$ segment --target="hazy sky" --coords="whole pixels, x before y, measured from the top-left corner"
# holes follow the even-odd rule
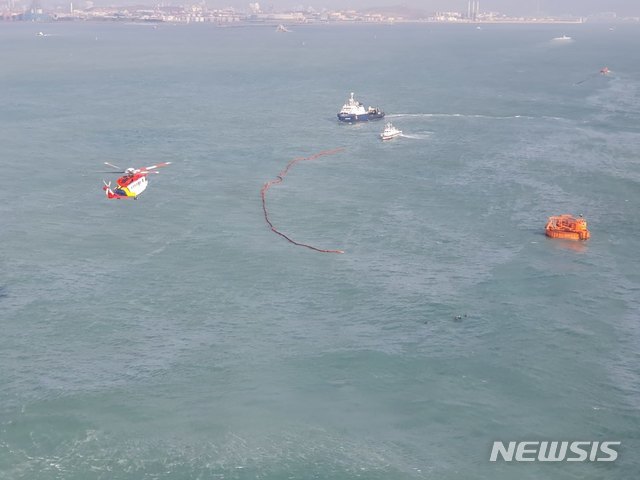
[[[498,11],[510,14],[535,14],[539,8],[541,12],[553,14],[570,13],[577,15],[587,15],[593,13],[614,11],[621,15],[640,15],[640,0],[480,0],[480,11]],[[295,6],[311,6],[318,9],[325,7],[335,9],[360,9],[368,7],[375,7],[397,5],[404,5],[429,11],[438,10],[467,11],[467,0],[262,0],[258,0],[263,10],[271,6],[276,10],[282,10]],[[207,5],[215,8],[229,6],[245,9],[250,2],[246,0],[206,0]]]

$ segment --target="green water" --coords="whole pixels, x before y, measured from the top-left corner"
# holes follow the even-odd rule
[[[637,27],[554,26],[436,26],[428,25],[299,27],[285,35],[268,28],[7,23],[0,28],[0,164],[2,175],[0,194],[0,477],[8,479],[422,479],[627,479],[637,477],[640,422],[639,331],[640,72]],[[614,463],[491,463],[488,456],[494,441],[549,440],[622,441]],[[105,160],[129,168],[171,161],[137,201],[108,201],[101,190]],[[383,143],[377,138],[385,122],[342,126],[335,115],[352,90],[363,103],[381,106],[405,136]],[[296,241],[347,253],[333,256],[294,246],[269,230],[263,218],[260,191],[291,159],[338,147],[344,151],[299,164],[267,196],[272,223]],[[547,216],[561,213],[584,214],[593,237],[587,243],[555,242],[542,235]],[[565,33],[575,41],[559,44],[551,39]],[[597,74],[606,64],[610,76]]]

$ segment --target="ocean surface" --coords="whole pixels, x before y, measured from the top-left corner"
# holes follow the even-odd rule
[[[0,34],[0,477],[4,480],[375,479],[634,479],[640,474],[640,66],[639,25],[452,25],[300,26],[283,35],[271,27],[236,28],[92,23],[1,23]],[[621,441],[616,462],[489,462],[493,441]],[[174,163],[150,178],[148,190],[136,201],[108,201],[100,187],[116,178],[102,162],[137,168],[168,161]],[[387,143],[379,140],[385,121],[354,125],[338,124],[336,114],[351,92],[366,105],[379,105],[404,135]],[[548,215],[584,214],[593,237],[586,243],[551,240],[543,235]],[[296,241],[345,254],[324,254],[291,244],[267,228],[259,191],[293,159],[336,148],[343,151],[296,164],[265,196],[272,224]],[[572,41],[553,41],[565,33]]]

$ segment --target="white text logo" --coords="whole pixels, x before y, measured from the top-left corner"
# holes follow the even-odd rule
[[[490,461],[495,463],[500,458],[505,461],[530,462],[538,461],[543,462],[582,462],[587,461],[612,462],[617,459],[618,451],[612,447],[620,446],[621,441],[606,441],[602,442],[596,441],[534,441],[510,442],[506,445],[500,441],[495,441],[491,452]]]

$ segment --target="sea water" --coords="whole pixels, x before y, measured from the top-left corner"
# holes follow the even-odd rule
[[[4,479],[464,479],[631,479],[640,472],[639,276],[640,228],[640,65],[637,61],[639,27],[513,25],[454,25],[299,26],[284,34],[263,28],[85,23],[59,24],[6,23],[0,26],[0,325],[0,476]],[[621,441],[616,462],[509,463],[488,461],[494,441]],[[104,161],[126,168],[169,162],[138,200],[107,201],[100,187],[116,178]],[[337,123],[336,114],[351,92],[364,104],[382,107],[404,136],[385,143],[378,138],[385,121],[351,125]],[[584,214],[593,237],[586,243],[556,241],[543,236],[548,215]],[[291,244],[267,228],[259,191],[292,160],[336,147],[343,151],[296,164],[265,196],[272,224],[297,242],[346,253],[324,254]],[[573,41],[552,41],[565,32]]]

